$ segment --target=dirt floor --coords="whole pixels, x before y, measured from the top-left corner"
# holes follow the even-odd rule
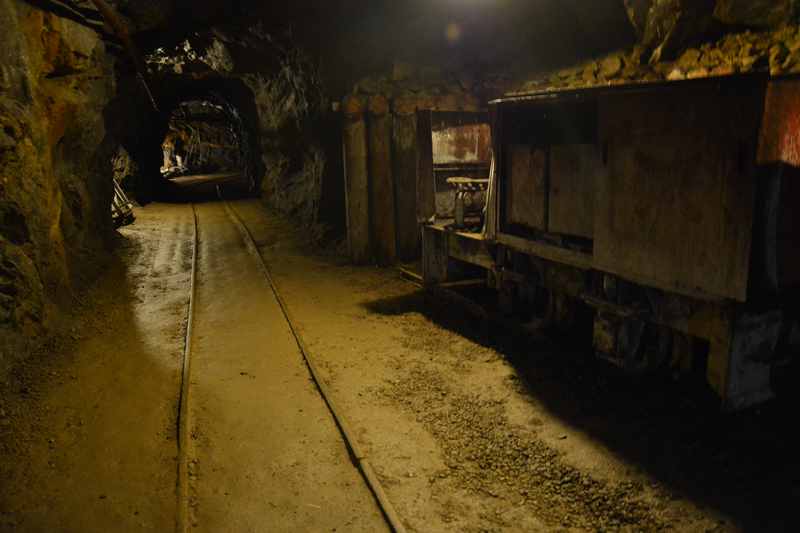
[[[193,531],[387,531],[380,511],[350,459],[333,420],[311,379],[293,335],[267,282],[220,202],[202,204],[197,207],[200,243],[191,371],[190,423],[192,442],[190,461],[191,526]]]
[[[190,205],[153,205],[141,212],[136,224],[121,231],[117,254],[98,284],[76,307],[72,330],[50,341],[38,355],[14,371],[0,395],[0,530],[35,531],[163,531],[175,518],[176,432],[175,426],[192,249],[193,219]]]
[[[343,258],[317,250],[290,224],[253,201],[239,201],[233,207],[251,231],[301,334],[409,531],[731,531],[792,530],[791,504],[800,501],[800,477],[794,433],[795,403],[783,401],[738,416],[720,414],[701,383],[659,377],[633,382],[591,358],[586,347],[568,340],[522,337],[498,331],[488,342],[484,326],[454,304],[431,298],[392,269],[348,266]],[[76,310],[75,326],[12,374],[0,389],[0,531],[173,531],[177,514],[177,416],[192,247],[192,206],[160,204],[138,211],[137,224],[123,230],[117,255],[101,281]],[[190,404],[190,527],[199,531],[379,531],[386,528],[374,500],[347,456],[344,444],[310,377],[273,295],[219,203],[197,205],[200,241]]]
[[[250,203],[235,206],[256,238],[295,320],[340,401],[344,405],[399,511],[412,531],[530,531],[577,530],[782,531],[792,529],[791,504],[800,500],[800,472],[793,425],[795,401],[787,400],[737,415],[723,415],[701,380],[674,381],[669,375],[634,381],[595,360],[586,346],[567,339],[530,338],[499,331],[490,343],[485,340],[486,327],[451,303],[431,299],[392,270],[350,266],[341,258],[317,253],[292,226],[275,216],[265,218],[260,206]]]
[[[262,272],[220,202],[197,205],[199,241],[189,408],[190,440],[185,458],[189,466],[187,502],[181,501],[177,492],[178,460],[178,410],[192,262],[194,217],[192,205],[152,205],[137,212],[137,223],[122,230],[118,257],[76,313],[74,329],[64,338],[54,339],[39,356],[15,371],[3,392],[0,473],[0,531],[174,531],[181,505],[189,506],[189,531],[387,531],[384,519],[349,456],[332,418],[313,383],[294,339]]]

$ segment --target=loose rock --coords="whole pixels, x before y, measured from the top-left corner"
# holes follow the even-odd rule
[[[465,489],[499,499],[510,498],[513,493],[526,497],[522,504],[529,507],[539,516],[553,524],[584,529],[609,529],[624,526],[639,530],[656,530],[663,525],[637,497],[629,483],[616,485],[596,480],[561,461],[559,454],[529,430],[511,426],[504,412],[504,402],[475,395],[456,394],[440,375],[422,367],[416,367],[403,379],[389,384],[381,394],[409,409],[441,445],[447,470],[439,474],[440,479],[448,476]]]
[[[621,72],[623,68],[623,62],[620,56],[612,56],[607,58],[601,63],[601,67],[600,71],[602,76],[606,79],[611,79],[617,77]]]

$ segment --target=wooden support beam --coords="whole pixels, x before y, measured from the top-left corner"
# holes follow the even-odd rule
[[[398,256],[401,260],[406,261],[417,259],[420,254],[420,232],[417,220],[417,128],[415,114],[398,113],[394,115],[393,132],[393,169],[396,215],[397,248]]]
[[[344,105],[343,145],[345,174],[345,193],[348,246],[351,260],[357,264],[367,263],[371,258],[369,203],[369,183],[368,160],[367,127],[364,111],[364,103],[355,98],[348,98]]]
[[[430,110],[419,110],[417,114],[417,184],[416,188],[417,202],[417,222],[426,224],[435,214],[435,189],[433,159],[432,126],[432,116]]]
[[[369,150],[370,204],[370,214],[374,255],[379,264],[388,265],[395,263],[397,259],[397,252],[394,186],[392,172],[392,152],[391,148],[392,128],[392,117],[387,100],[381,96],[375,96],[370,99],[369,106],[368,138]]]
[[[533,255],[548,260],[569,265],[584,270],[592,269],[594,265],[592,255],[560,247],[550,244],[535,241],[501,233],[498,233],[496,241],[499,243],[521,252]]]
[[[423,245],[422,270],[422,276],[424,285],[429,286],[436,285],[448,281],[449,265],[449,259],[447,251],[447,236],[445,232],[431,227],[423,227],[422,236]]]

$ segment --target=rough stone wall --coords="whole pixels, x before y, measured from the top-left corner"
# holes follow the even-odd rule
[[[527,92],[631,83],[702,78],[756,72],[768,72],[773,76],[800,73],[800,27],[796,22],[796,9],[794,0],[705,0],[698,2],[687,0],[624,0],[630,19],[641,39],[634,47],[518,84],[511,92]]]
[[[94,32],[74,22],[47,14],[19,0],[0,0],[0,179],[0,371],[46,332],[60,305],[65,303],[90,256],[107,243],[110,236],[111,150],[105,136],[103,110],[114,91],[111,62],[103,44]]]
[[[253,92],[259,116],[261,147],[265,171],[261,184],[262,197],[270,206],[293,217],[306,226],[315,226],[319,221],[319,208],[322,190],[322,182],[327,161],[326,152],[321,146],[314,124],[319,115],[326,112],[326,101],[315,70],[302,51],[289,45],[275,48],[279,66],[274,72],[245,75],[244,80]]]

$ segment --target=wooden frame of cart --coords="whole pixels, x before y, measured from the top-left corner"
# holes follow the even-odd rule
[[[532,323],[570,327],[581,305],[593,310],[595,352],[601,357],[637,374],[669,365],[678,370],[704,365],[708,382],[728,409],[742,408],[771,398],[771,372],[797,349],[797,294],[800,283],[800,238],[794,224],[800,201],[800,80],[744,76],[670,83],[646,84],[511,96],[491,103],[493,159],[483,227],[477,232],[457,227],[453,220],[439,219],[420,201],[418,219],[422,221],[423,279],[430,286],[457,279],[466,266],[483,269],[504,311]],[[425,180],[418,180],[418,195],[425,196]]]

